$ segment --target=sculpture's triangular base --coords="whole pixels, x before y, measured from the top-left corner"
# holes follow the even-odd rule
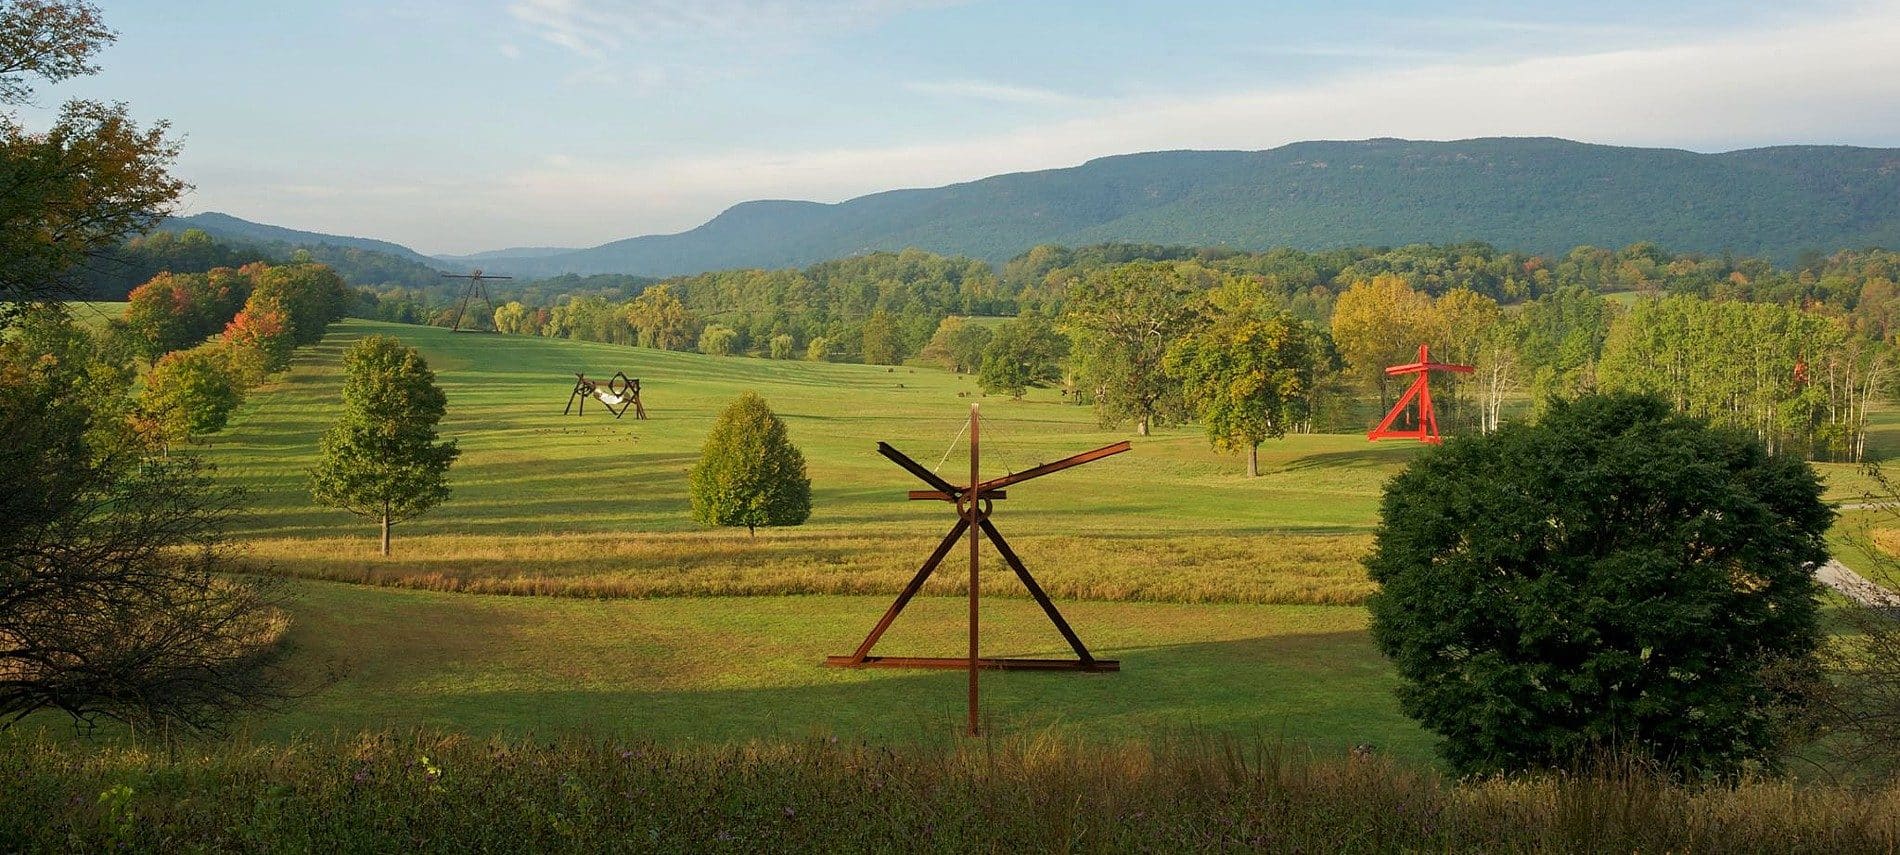
[[[889,668],[963,670],[969,666],[968,658],[880,656],[857,657],[845,655],[827,657],[825,664],[834,667],[864,668],[868,667]],[[1023,658],[980,658],[977,662],[979,668],[993,670],[1055,671],[1119,671],[1119,660],[1070,660]]]

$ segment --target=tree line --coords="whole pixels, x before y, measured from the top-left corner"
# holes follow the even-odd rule
[[[1454,429],[1493,431],[1511,410],[1593,390],[1666,390],[1680,409],[1753,431],[1769,446],[1819,458],[1857,460],[1865,455],[1868,406],[1891,393],[1892,339],[1900,329],[1900,254],[1878,249],[1807,255],[1791,269],[1756,258],[1669,253],[1647,242],[1615,250],[1584,246],[1554,258],[1467,243],[1314,252],[1112,244],[1075,248],[1038,246],[993,271],[979,262],[910,250],[838,260],[799,270],[737,270],[678,277],[644,285],[624,277],[563,277],[580,290],[539,306],[511,300],[485,319],[503,333],[564,337],[715,354],[896,364],[915,359],[977,376],[986,392],[1019,396],[1032,387],[1058,387],[1074,402],[1096,407],[1105,424],[1130,424],[1140,434],[1153,426],[1194,420],[1208,426],[1215,445],[1249,451],[1286,431],[1361,430],[1393,402],[1385,366],[1410,361],[1425,343],[1438,359],[1477,366],[1469,378],[1447,378],[1439,394],[1442,422]],[[550,295],[549,281],[525,285],[528,292]]]
[[[135,413],[142,427],[168,448],[193,436],[220,431],[247,389],[288,368],[293,349],[320,340],[327,325],[343,317],[352,293],[329,267],[312,263],[273,266],[254,262],[236,269],[217,268],[202,274],[160,274],[131,292],[124,314],[107,325],[107,336],[120,347],[150,363]]]

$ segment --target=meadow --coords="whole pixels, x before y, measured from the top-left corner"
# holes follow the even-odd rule
[[[1125,665],[1110,675],[986,674],[983,709],[993,732],[1115,743],[1171,732],[1279,739],[1336,756],[1363,742],[1389,758],[1429,764],[1432,740],[1397,711],[1390,672],[1367,638],[1362,602],[1372,588],[1358,564],[1376,520],[1381,484],[1421,450],[1409,443],[1370,444],[1358,435],[1295,435],[1262,448],[1262,478],[1246,478],[1240,457],[1215,453],[1191,426],[1139,437],[1099,427],[1090,411],[1043,389],[1020,401],[980,395],[973,379],[935,370],[705,356],[563,340],[471,334],[351,320],[299,355],[287,376],[252,393],[226,430],[201,446],[251,508],[236,530],[246,567],[280,584],[293,615],[289,661],[301,694],[281,710],[238,723],[241,735],[271,741],[423,725],[478,734],[596,734],[680,743],[819,738],[915,743],[953,742],[962,717],[962,677],[944,673],[825,669],[823,656],[849,652],[954,519],[943,504],[904,501],[916,481],[873,451],[881,439],[953,477],[965,464],[958,438],[971,403],[982,405],[985,473],[1002,474],[1126,438],[1134,451],[1013,488],[994,518],[1093,650]],[[394,556],[377,556],[374,523],[311,505],[304,480],[320,432],[336,417],[341,350],[367,334],[395,335],[425,352],[451,402],[441,430],[462,446],[449,503],[396,529]],[[684,478],[717,411],[744,389],[760,391],[785,420],[810,463],[815,513],[804,527],[706,531],[690,521]],[[1062,642],[1004,566],[985,564],[985,649],[992,655],[1063,655]],[[884,639],[880,654],[955,654],[962,646],[962,572],[942,572]],[[650,420],[562,414],[576,370],[601,378],[619,370],[642,379]],[[1851,466],[1823,466],[1838,497],[1864,489]]]

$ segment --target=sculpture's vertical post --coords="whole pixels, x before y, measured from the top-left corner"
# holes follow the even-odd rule
[[[970,555],[969,599],[968,698],[968,735],[975,736],[979,734],[979,629],[979,518],[981,497],[980,493],[979,454],[979,425],[978,404],[972,403],[969,426],[970,446],[970,487],[965,496],[965,504],[970,521],[969,533]]]

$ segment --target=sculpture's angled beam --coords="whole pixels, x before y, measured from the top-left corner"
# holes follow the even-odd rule
[[[940,492],[953,495],[960,495],[965,488],[953,485],[886,443],[878,442],[878,452]]]
[[[1084,664],[1093,662],[1094,658],[1047,595],[991,521],[985,517],[979,524],[982,531],[992,542],[1006,562],[1017,575],[1028,591],[1079,657]]]
[[[921,589],[926,580],[941,563],[951,549],[968,529],[969,521],[960,517],[952,530],[944,538],[860,645],[846,661],[854,664],[863,662],[882,636],[910,601]]]
[[[1128,451],[1132,448],[1126,440],[1050,463],[1040,465],[1011,475],[982,482],[974,490],[980,495],[1007,486],[1011,485]]]
[[[1393,376],[1416,373],[1425,373],[1431,371],[1449,371],[1459,373],[1474,373],[1475,367],[1467,365],[1432,362],[1422,362],[1387,367],[1384,372],[1388,375]]]

